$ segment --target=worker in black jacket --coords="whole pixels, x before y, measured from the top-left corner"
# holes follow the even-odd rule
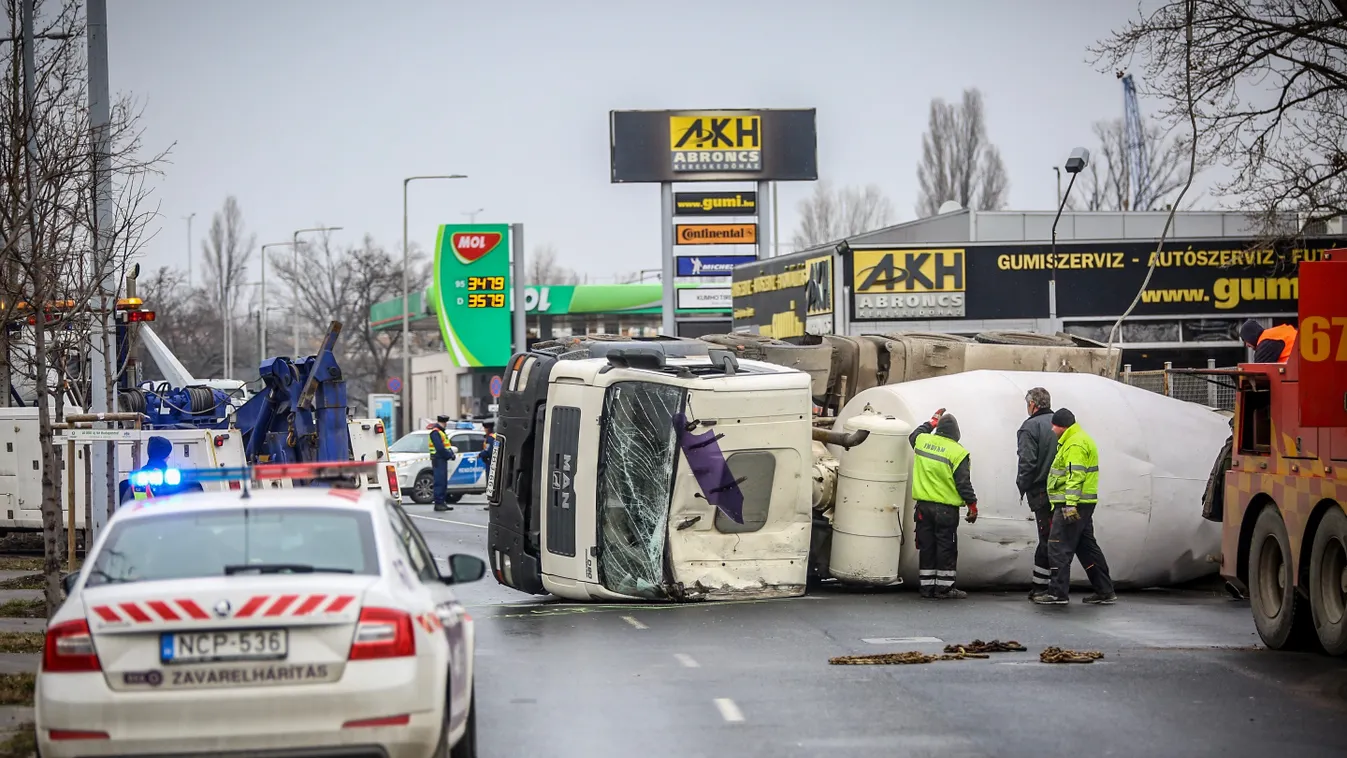
[[[1030,599],[1048,589],[1052,574],[1048,551],[1048,539],[1051,527],[1052,511],[1047,494],[1047,481],[1057,448],[1057,438],[1052,429],[1053,411],[1049,392],[1041,387],[1035,387],[1026,394],[1027,418],[1018,430],[1018,461],[1017,486],[1022,500],[1026,498],[1037,525],[1038,541],[1035,553]]]
[[[957,567],[957,533],[960,508],[966,505],[968,509],[966,520],[971,524],[977,520],[977,500],[971,481],[971,467],[968,451],[959,444],[960,432],[956,419],[942,408],[912,432],[909,440],[915,452],[912,479],[912,493],[916,502],[915,527],[919,559],[920,594],[923,598],[942,599],[961,599],[967,597],[966,593],[954,587]]]

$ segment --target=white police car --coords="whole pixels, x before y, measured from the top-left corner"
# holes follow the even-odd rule
[[[316,755],[471,758],[476,755],[472,620],[455,599],[450,585],[481,579],[486,567],[478,557],[449,556],[450,575],[439,571],[420,533],[399,507],[379,491],[333,487],[265,488],[267,481],[369,474],[378,463],[284,464],[183,473],[183,480],[235,477],[240,491],[183,494],[125,504],[109,521],[79,573],[67,578],[68,599],[49,623],[35,694],[35,717],[40,753],[45,758],[73,756],[188,755],[239,752],[259,756]]]
[[[446,431],[450,444],[457,452],[456,459],[448,463],[447,503],[458,503],[464,495],[485,493],[487,473],[485,462],[480,456],[486,437],[484,426],[464,421],[447,426]],[[433,502],[433,474],[429,452],[429,430],[418,430],[405,435],[389,446],[389,460],[395,468],[396,478],[402,489],[402,494],[420,505]]]

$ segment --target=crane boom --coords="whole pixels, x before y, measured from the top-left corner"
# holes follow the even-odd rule
[[[1151,173],[1145,142],[1145,133],[1133,78],[1130,74],[1122,72],[1119,77],[1122,81],[1124,96],[1124,140],[1126,153],[1125,168],[1126,173],[1124,186],[1128,188],[1123,201],[1128,205],[1123,209],[1138,211],[1151,210],[1150,206],[1154,201],[1150,184]]]

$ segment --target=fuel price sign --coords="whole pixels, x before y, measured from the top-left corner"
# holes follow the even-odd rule
[[[501,224],[445,225],[440,227],[437,240],[434,267],[435,290],[438,294],[438,316],[441,333],[453,364],[460,367],[506,366],[511,355],[511,345],[509,226]]]

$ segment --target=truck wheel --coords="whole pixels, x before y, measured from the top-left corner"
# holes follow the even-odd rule
[[[423,471],[417,475],[414,481],[411,498],[415,503],[424,505],[432,502],[434,497],[434,481],[433,472],[429,471]]]
[[[1250,545],[1247,570],[1250,602],[1257,631],[1263,642],[1271,649],[1303,649],[1310,623],[1308,609],[1297,597],[1291,573],[1291,555],[1286,527],[1276,505],[1268,504],[1260,513],[1255,524]]]
[[[1347,655],[1347,513],[1335,506],[1325,517],[1316,532],[1311,552],[1309,592],[1314,623],[1319,642],[1328,654],[1338,656]]]

